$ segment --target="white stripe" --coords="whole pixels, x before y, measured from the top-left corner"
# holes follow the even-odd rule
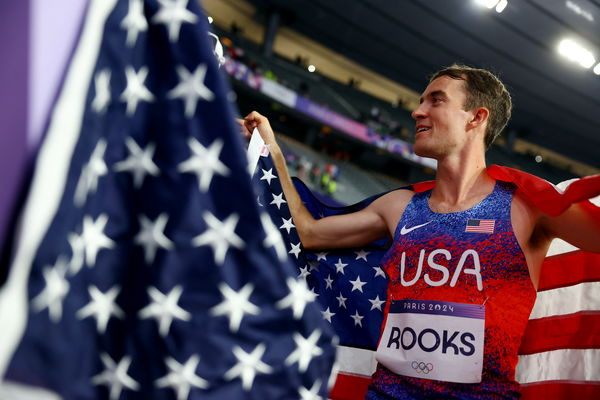
[[[560,349],[536,354],[519,356],[519,360],[516,371],[516,379],[521,383],[528,383],[552,380],[596,381],[600,380],[600,349]]]
[[[10,269],[8,280],[0,292],[0,324],[2,328],[0,340],[0,381],[4,374],[7,366],[24,332],[28,308],[27,299],[27,283],[32,262],[40,244],[57,210],[65,186],[67,174],[73,151],[80,131],[88,89],[96,62],[102,39],[105,21],[117,0],[95,0],[90,5],[84,24],[84,28],[61,93],[51,117],[48,133],[38,157],[29,197],[21,217],[15,257]]]
[[[533,309],[529,319],[534,319],[558,315],[570,314],[581,311],[596,311],[600,310],[600,282],[588,282],[580,284],[539,292]]]
[[[369,377],[375,372],[377,362],[375,359],[375,351],[342,346],[338,346],[337,351],[337,360],[339,367],[338,373],[343,374],[357,375]]]
[[[557,238],[552,241],[546,256],[552,256],[556,255],[563,254],[575,251],[579,249],[563,240]]]
[[[37,388],[6,381],[0,384],[0,399],[5,400],[62,400],[62,397],[53,392],[48,391],[44,389]]]

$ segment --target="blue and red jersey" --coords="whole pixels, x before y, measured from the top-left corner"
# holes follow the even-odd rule
[[[415,399],[428,397],[478,399],[518,397],[519,386],[514,377],[520,343],[536,296],[524,255],[513,232],[510,211],[515,188],[513,184],[497,181],[493,192],[478,204],[468,210],[451,213],[436,213],[429,208],[430,190],[415,194],[403,213],[396,230],[392,246],[382,259],[382,265],[388,277],[388,305],[395,300],[428,300],[485,305],[484,355],[481,382],[474,384],[456,383],[402,376],[396,374],[379,364],[366,399],[390,398],[395,399]]]

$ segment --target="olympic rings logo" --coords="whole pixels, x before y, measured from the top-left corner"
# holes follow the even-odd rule
[[[418,373],[429,374],[434,368],[433,364],[421,362],[414,361],[411,363],[411,367]]]

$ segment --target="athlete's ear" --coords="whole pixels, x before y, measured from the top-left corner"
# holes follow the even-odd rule
[[[472,129],[479,127],[485,124],[489,117],[489,110],[485,107],[480,107],[473,110],[472,109],[473,115],[471,119],[468,123],[468,127]]]

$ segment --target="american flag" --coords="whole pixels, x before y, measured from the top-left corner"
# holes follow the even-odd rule
[[[93,0],[89,7],[81,35],[39,154],[29,197],[24,209],[7,282],[0,291],[0,398],[129,399],[319,399],[326,396],[335,353],[333,331],[321,317],[313,294],[288,262],[281,237],[266,215],[259,212],[229,97],[230,89],[219,72],[209,44],[206,19],[195,0]]]
[[[495,220],[485,219],[468,219],[466,225],[465,232],[482,233],[493,233],[495,225]]]
[[[579,250],[559,240],[554,240],[544,264],[537,299],[521,346],[516,378],[522,385],[523,398],[532,400],[545,397],[565,400],[573,398],[600,398],[600,297],[600,255]],[[339,336],[337,381],[329,395],[332,400],[355,400],[364,399],[376,362],[374,357],[380,330],[385,299],[387,279],[378,264],[387,247],[387,243],[379,241],[360,249],[335,250],[312,253],[303,249],[296,233],[271,158],[261,156],[255,176],[262,192],[259,201],[283,234],[289,255],[298,268],[298,275],[306,280],[319,296],[322,318],[330,323]],[[560,193],[544,181],[513,170],[491,166],[488,171],[492,177],[516,183],[542,209],[551,214],[559,213],[568,205],[600,194],[600,176],[585,178],[571,186],[573,190]],[[294,179],[294,183],[308,209],[315,218],[357,211],[372,202],[378,195],[354,205],[339,208],[323,205],[300,180]],[[434,182],[424,182],[413,185],[413,190],[422,191],[434,187]],[[588,203],[589,214],[600,222],[600,209]],[[490,220],[492,232],[494,220]]]

